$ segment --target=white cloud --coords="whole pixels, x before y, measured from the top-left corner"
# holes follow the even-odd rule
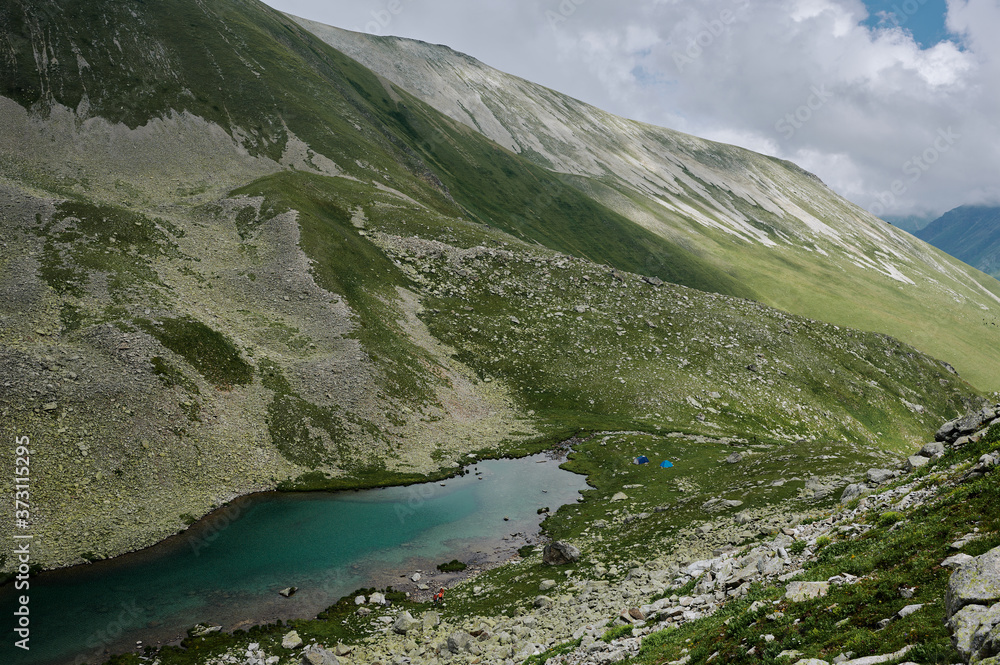
[[[870,29],[860,24],[868,15],[861,0],[645,0],[621,4],[594,0],[486,0],[474,3],[451,0],[400,0],[400,9],[383,31],[450,45],[500,69],[531,79],[619,114],[791,159],[817,174],[833,188],[866,208],[885,200],[898,180],[906,187],[885,208],[891,214],[934,214],[968,202],[1000,202],[1000,40],[1000,3],[996,0],[949,0],[948,28],[961,37],[961,44],[945,42],[923,51],[906,31],[897,27]],[[347,28],[362,27],[390,5],[388,0],[333,3],[304,0],[267,0],[281,9]],[[959,137],[945,150],[932,154],[940,130]],[[916,181],[912,161],[927,154],[935,163],[921,163]]]

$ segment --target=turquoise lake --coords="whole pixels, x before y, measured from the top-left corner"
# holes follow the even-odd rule
[[[37,575],[30,581],[31,651],[14,648],[12,632],[4,640],[2,662],[29,665],[103,662],[110,654],[134,650],[139,639],[145,644],[169,643],[183,637],[189,627],[204,621],[221,624],[227,631],[279,619],[312,617],[358,587],[392,586],[398,590],[418,591],[408,576],[420,570],[429,584],[444,580],[435,565],[453,559],[485,563],[509,558],[526,539],[537,537],[540,507],[555,508],[576,501],[586,485],[584,477],[558,468],[564,457],[545,454],[516,460],[481,461],[467,468],[468,474],[437,483],[372,490],[305,494],[266,494],[243,499],[206,517],[191,529],[148,550],[89,565]],[[0,604],[11,627],[16,595],[11,584],[0,589]],[[288,599],[277,592],[292,585],[300,591]]]

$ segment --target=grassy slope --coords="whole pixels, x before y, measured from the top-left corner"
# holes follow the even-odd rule
[[[52,435],[37,492],[47,511],[39,561],[66,564],[85,552],[110,555],[158,539],[232,496],[300,479],[307,487],[385,484],[436,472],[471,447],[502,453],[589,428],[638,428],[661,434],[674,429],[785,441],[814,436],[841,436],[856,441],[884,435],[882,445],[899,448],[916,442],[928,423],[954,414],[976,391],[947,374],[939,364],[878,335],[859,337],[749,303],[671,287],[659,291],[630,275],[610,276],[603,262],[725,293],[750,293],[732,278],[581,195],[575,188],[441,116],[256,2],[83,3],[45,1],[28,5],[9,1],[0,4],[16,57],[0,61],[3,90],[42,118],[54,103],[141,129],[149,119],[184,111],[218,123],[253,153],[277,161],[294,145],[291,133],[336,163],[344,178],[286,170],[198,206],[181,194],[156,201],[128,200],[133,209],[105,203],[118,194],[98,189],[62,190],[43,174],[23,183],[40,212],[3,217],[13,251],[2,259],[9,284],[23,269],[28,285],[5,312],[3,362],[18,386],[4,397],[4,427]],[[465,395],[494,397],[490,411],[529,412],[547,439],[530,438],[512,417],[490,432],[487,444],[472,426],[443,418],[438,390],[460,384],[447,347],[431,351],[414,340],[422,322],[471,368]],[[459,271],[451,265],[406,266],[483,245],[514,251],[510,267],[484,257]],[[440,313],[407,325],[395,288],[408,287]],[[448,243],[421,257],[381,232]],[[590,257],[565,271],[550,267],[561,259],[539,244]],[[41,373],[51,374],[45,394],[32,393]],[[354,226],[358,215],[369,228],[367,237]],[[503,379],[491,394],[486,375]],[[92,534],[87,544],[75,536],[82,527]],[[106,497],[107,505],[81,500],[85,496]],[[903,399],[927,410],[912,412]]]
[[[991,506],[999,499],[1000,486],[993,475],[968,484],[944,486],[941,494],[929,504],[901,512],[872,510],[863,521],[876,527],[857,540],[839,539],[820,549],[818,558],[799,579],[817,582],[845,572],[862,578],[857,584],[835,587],[827,597],[801,603],[784,602],[782,588],[756,588],[749,598],[730,604],[717,614],[675,630],[650,635],[644,642],[636,664],[664,663],[690,654],[692,662],[702,662],[717,651],[723,663],[779,663],[778,654],[787,649],[799,651],[802,657],[830,659],[845,651],[853,651],[856,658],[894,652],[908,645],[918,645],[905,660],[928,664],[959,662],[961,656],[953,650],[945,621],[945,594],[951,571],[938,563],[955,552],[949,544],[968,533],[974,523],[982,536],[961,550],[974,557],[1000,545],[1000,525]],[[1000,448],[1000,428],[994,427],[986,438],[970,450],[950,454],[937,464],[944,469],[948,463],[967,466],[981,455]],[[924,609],[879,631],[877,623],[911,604],[925,604]],[[941,486],[950,476],[934,474],[925,480],[928,486]],[[755,599],[766,602],[765,610],[753,614],[747,608]],[[900,596],[900,587],[915,587],[915,595],[910,600]],[[776,621],[766,620],[763,615],[776,611],[784,615]],[[776,639],[766,644],[761,638],[766,632]],[[756,645],[756,654],[746,653]]]
[[[888,227],[835,194],[795,164],[616,117],[548,89],[492,69],[470,57],[447,48],[409,40],[352,33],[303,20],[304,26],[443,111],[539,164],[569,174],[564,180],[640,226],[693,252],[719,272],[735,278],[764,303],[801,315],[888,334],[952,363],[979,388],[1000,389],[1000,320],[997,315],[1000,284]],[[773,248],[702,225],[685,212],[666,209],[657,199],[695,209],[705,222],[736,228],[732,219],[738,216],[778,245]],[[846,236],[846,244],[809,228],[804,215],[821,220]],[[885,260],[917,284],[905,284],[873,269]],[[859,302],[878,305],[858,307]]]
[[[476,219],[560,250],[641,273],[652,255],[665,255],[660,277],[689,286],[737,295],[751,295],[747,289],[687,251],[640,228],[569,187],[550,174],[437,113],[411,96],[389,89],[370,72],[258,2],[232,0],[203,6],[184,0],[172,0],[138,7],[142,29],[135,30],[136,21],[114,3],[40,2],[25,9],[11,0],[0,8],[0,14],[16,37],[38,31],[30,45],[24,38],[15,40],[15,59],[0,65],[0,78],[6,82],[0,93],[41,112],[53,101],[77,109],[86,93],[91,113],[134,128],[161,114],[187,111],[232,130],[238,127],[249,150],[279,160],[288,138],[285,127],[349,173],[367,179],[370,174],[356,163],[359,158],[386,174],[385,182],[439,211],[461,215],[460,209],[435,184],[441,178],[459,205]],[[77,49],[90,66],[79,69],[61,63],[37,76],[33,51],[46,50],[60,63],[75,62]],[[114,32],[84,29],[104,20],[124,26],[124,53],[109,44]],[[150,36],[159,48],[144,47]]]

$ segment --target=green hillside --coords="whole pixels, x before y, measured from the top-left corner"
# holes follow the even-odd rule
[[[929,427],[977,402],[980,393],[942,362],[892,338],[786,314],[741,297],[758,295],[759,285],[741,277],[734,244],[728,269],[707,249],[638,223],[610,198],[594,199],[573,177],[553,172],[449,119],[258,2],[238,0],[145,2],[0,1],[0,206],[0,363],[5,377],[0,399],[0,436],[29,435],[37,446],[35,563],[46,568],[99,559],[154,543],[236,496],[279,488],[335,488],[395,484],[452,473],[468,455],[522,454],[583,430],[621,429],[660,434],[679,433],[792,446],[831,438],[901,451],[921,443]],[[941,305],[935,338],[976,344],[953,333],[959,315]],[[857,300],[854,307],[879,312],[883,306]],[[13,478],[9,456],[0,471]]]
[[[984,390],[1000,390],[1000,283],[914,239],[838,196],[813,175],[787,161],[619,117],[555,91],[495,69],[447,47],[412,40],[351,32],[304,19],[296,19],[303,27],[452,118],[539,165],[561,174],[566,182],[656,236],[678,244],[704,260],[714,271],[733,277],[763,303],[800,315],[841,325],[888,334],[953,364],[963,376]],[[653,258],[646,271],[673,260]]]

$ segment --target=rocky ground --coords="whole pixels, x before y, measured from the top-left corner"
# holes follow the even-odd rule
[[[1000,404],[945,424],[932,442],[895,469],[870,469],[864,481],[845,487],[837,510],[808,514],[741,516],[733,520],[770,535],[737,548],[712,541],[711,533],[691,533],[672,556],[636,560],[624,568],[597,563],[584,574],[565,565],[588,555],[569,543],[548,544],[543,557],[550,576],[539,583],[529,609],[510,614],[454,616],[447,607],[460,599],[491,594],[490,573],[467,579],[448,591],[444,605],[414,611],[389,602],[380,592],[354,598],[354,617],[370,625],[371,636],[355,644],[322,644],[291,631],[282,635],[280,647],[251,643],[205,661],[205,665],[345,664],[540,663],[567,665],[600,665],[625,661],[667,663],[649,656],[671,638],[711,626],[745,625],[751,637],[741,647],[744,657],[799,665],[899,663],[914,655],[918,662],[951,662],[929,660],[918,629],[911,630],[894,649],[858,657],[848,649],[830,660],[804,657],[799,649],[767,650],[802,608],[823,606],[823,600],[865,590],[884,570],[843,570],[814,579],[834,557],[865,541],[885,542],[914,527],[929,510],[951,505],[957,492],[979,492],[983,482],[995,486],[994,470],[1000,461]],[[942,543],[931,568],[950,572],[945,595],[927,597],[932,584],[916,573],[894,586],[892,609],[877,619],[876,633],[915,622],[935,611],[934,625],[946,622],[955,652],[968,662],[997,663],[1000,644],[1000,547],[985,549],[999,537],[985,521],[958,521],[965,530],[949,543]],[[712,654],[694,648],[700,640],[689,638],[675,649],[675,665],[715,661],[724,647]],[[526,558],[504,564],[515,569],[532,565]],[[849,631],[851,616],[844,616],[834,626]],[[785,522],[775,536],[774,525]],[[932,553],[935,543],[923,544]]]

